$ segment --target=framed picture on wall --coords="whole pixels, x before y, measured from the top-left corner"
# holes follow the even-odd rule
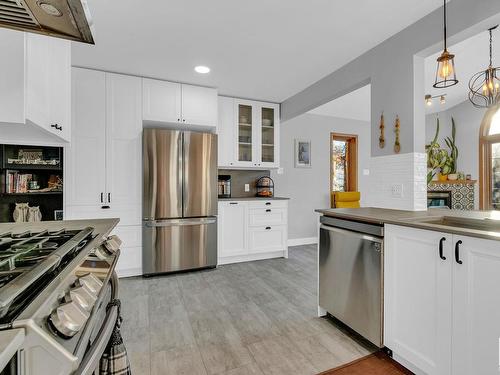
[[[311,141],[307,140],[295,139],[294,157],[295,161],[295,168],[311,168]]]

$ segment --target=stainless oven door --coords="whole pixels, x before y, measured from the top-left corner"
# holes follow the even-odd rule
[[[325,225],[321,225],[320,230],[319,263],[319,305],[333,316],[360,334],[374,344],[380,347],[382,346],[382,334],[383,304],[382,296],[383,238]]]
[[[83,358],[78,369],[73,373],[76,375],[90,375],[95,372],[98,373],[100,360],[109,341],[117,320],[118,318],[118,306],[112,306],[106,312],[106,307],[108,302],[117,298],[118,296],[118,277],[114,271],[110,280],[110,298],[105,298],[101,308],[101,310],[104,315],[100,328],[92,338],[91,336],[91,345]]]

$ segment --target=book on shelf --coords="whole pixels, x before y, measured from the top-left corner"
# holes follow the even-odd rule
[[[16,171],[6,171],[6,184],[5,193],[28,193],[29,183],[32,180],[33,176],[32,174],[23,174]]]

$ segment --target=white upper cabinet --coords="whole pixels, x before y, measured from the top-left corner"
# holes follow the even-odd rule
[[[137,77],[107,73],[87,69],[73,68],[73,138],[71,146],[67,148],[66,156],[69,164],[66,172],[69,181],[65,186],[68,192],[66,205],[70,218],[109,217],[119,217],[121,225],[139,225],[141,220],[142,156],[141,152],[142,138],[142,101],[141,78]]]
[[[219,103],[219,122],[218,126],[219,142],[219,166],[252,169],[279,168],[279,105],[275,104],[230,98],[220,98]]]
[[[216,127],[217,123],[217,90],[209,88],[195,86],[176,83],[158,80],[143,78],[143,120],[152,122],[175,123],[198,126],[212,127]]]
[[[0,77],[3,83],[0,87],[0,99],[2,99],[3,107],[0,111],[0,122],[11,123],[24,123],[28,122],[49,132],[66,141],[70,141],[71,117],[71,106],[70,102],[71,92],[71,49],[69,41],[36,34],[25,33],[1,29],[0,34],[0,46],[4,52],[4,57],[0,63],[1,70]]]
[[[2,54],[0,61],[0,122],[11,123],[25,123],[25,110],[24,106],[25,100],[25,53],[26,49],[24,33],[17,31],[6,29],[0,29],[0,43]]]
[[[143,120],[161,122],[173,123],[182,121],[181,110],[181,84],[170,82],[143,78]]]
[[[77,68],[72,69],[72,138],[70,146],[65,148],[65,181],[66,205],[71,206],[88,206],[98,209],[105,203],[106,179],[106,156],[105,152],[106,140],[106,97],[105,93],[106,81],[104,72]]]
[[[187,85],[182,84],[182,121],[187,124],[204,126],[217,127],[218,109],[217,90],[210,88]]]
[[[233,167],[235,162],[234,121],[234,98],[219,96],[218,101],[218,117],[219,119],[217,128],[218,138],[218,165],[220,166]]]
[[[108,203],[114,206],[140,205],[142,197],[142,157],[142,149],[141,78],[117,74],[106,73],[106,134],[107,186],[106,190]],[[136,207],[136,211],[140,212],[140,207]]]

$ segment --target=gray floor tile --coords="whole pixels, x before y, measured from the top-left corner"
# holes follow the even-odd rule
[[[142,375],[173,374],[215,375],[312,374],[343,364],[368,354],[374,348],[367,348],[327,319],[317,318],[317,297],[316,293],[317,275],[317,250],[315,245],[289,248],[290,259],[276,259],[221,266],[213,270],[158,277],[121,279],[120,290],[123,318],[122,333],[130,358],[133,373]]]

